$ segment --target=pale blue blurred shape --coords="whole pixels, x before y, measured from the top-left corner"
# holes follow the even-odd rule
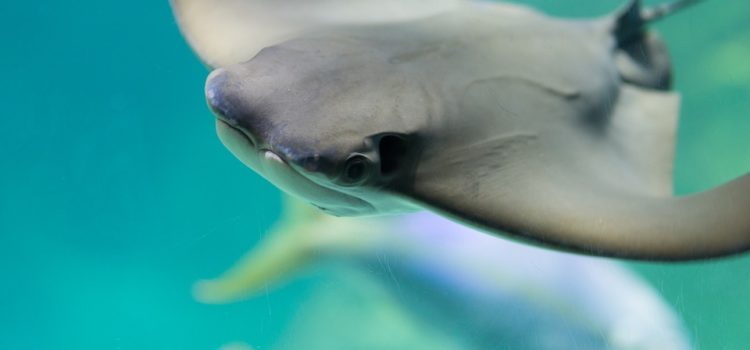
[[[380,346],[384,349],[625,349],[683,350],[691,348],[689,338],[675,314],[656,292],[641,279],[613,261],[550,251],[510,242],[477,232],[428,213],[423,213],[400,218],[360,219],[344,221],[326,218],[310,220],[309,225],[272,234],[289,236],[289,256],[313,254],[316,261],[328,262],[323,265],[312,263],[316,271],[331,282],[321,285],[316,293],[298,310],[297,319],[280,340],[280,349],[375,349]],[[262,270],[264,264],[252,259],[253,255],[268,258],[266,245],[262,245],[246,259]],[[247,288],[256,289],[264,282],[256,281]],[[361,276],[353,276],[348,270],[356,267]],[[273,284],[284,275],[270,278],[265,282]],[[247,275],[259,273],[249,265]]]

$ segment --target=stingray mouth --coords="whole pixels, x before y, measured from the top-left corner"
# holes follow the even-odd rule
[[[224,145],[237,158],[243,163],[282,190],[290,194],[301,198],[331,214],[339,216],[351,216],[371,213],[374,209],[372,205],[357,197],[321,185],[311,180],[304,174],[297,170],[280,154],[269,149],[255,147],[256,143],[241,129],[217,117],[216,122],[217,134]]]
[[[262,148],[258,148],[254,140],[242,129],[226,121],[217,118],[216,122],[217,124],[217,131],[223,142],[222,135],[227,132],[234,133],[230,138],[243,137],[246,144],[246,147],[241,148],[255,149],[265,160],[288,166],[288,163],[278,154],[268,149]]]

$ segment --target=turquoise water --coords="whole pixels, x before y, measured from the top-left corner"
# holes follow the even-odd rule
[[[0,326],[0,349],[213,349],[230,340],[243,339],[264,350],[279,336],[295,308],[302,304],[314,279],[303,280],[277,292],[238,304],[219,306],[197,304],[189,295],[192,281],[219,273],[259,240],[280,212],[280,193],[231,157],[214,135],[212,119],[204,104],[203,85],[206,72],[183,41],[173,22],[167,1],[133,1],[120,3],[83,0],[72,2],[3,2],[0,6],[3,82],[0,86],[4,115],[0,122]],[[715,185],[750,170],[750,21],[750,2],[735,0],[709,2],[656,26],[671,45],[678,87],[684,98],[676,171],[678,193],[690,193]],[[633,266],[655,285],[684,318],[700,349],[747,349],[750,317],[750,257],[711,262],[675,265],[637,263]],[[580,16],[599,13],[613,7],[616,1],[529,1],[553,13]]]

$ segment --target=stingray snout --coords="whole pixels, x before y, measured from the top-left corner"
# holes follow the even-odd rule
[[[243,78],[230,69],[219,68],[213,71],[206,80],[205,91],[206,101],[216,118],[243,133],[253,145],[261,147],[266,135],[270,133],[272,125],[265,119],[267,114],[262,112],[252,100],[252,93],[243,82]]]

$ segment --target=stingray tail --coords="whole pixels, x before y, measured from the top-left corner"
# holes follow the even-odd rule
[[[654,6],[655,7],[646,8],[641,11],[641,17],[644,22],[653,22],[661,19],[677,12],[690,6],[691,6],[696,4],[704,0],[682,0],[673,2]]]
[[[618,53],[617,65],[621,76],[624,81],[637,86],[651,89],[664,90],[670,90],[672,85],[671,62],[667,47],[657,34],[646,30],[648,24],[663,18],[679,11],[702,0],[680,0],[650,7],[644,8],[640,0],[631,0],[628,4],[607,19],[607,32],[615,37]]]
[[[704,0],[679,0],[651,7],[643,8],[641,0],[632,0],[616,13],[614,29],[616,38],[621,45],[637,38],[643,33],[647,24],[654,22],[673,14],[692,5],[694,5]]]

